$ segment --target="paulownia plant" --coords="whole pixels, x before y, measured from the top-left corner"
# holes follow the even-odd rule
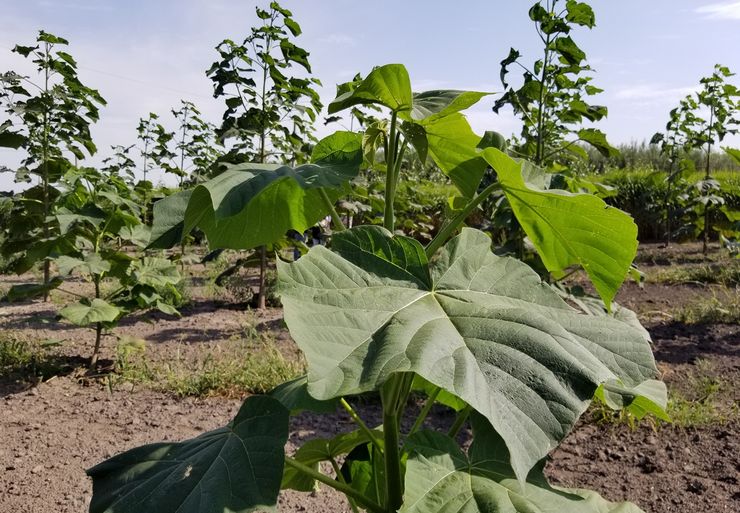
[[[308,360],[308,375],[281,385],[267,396],[248,397],[232,423],[188,441],[147,445],[114,457],[87,471],[94,481],[90,512],[243,512],[274,509],[280,488],[311,491],[321,484],[345,494],[353,510],[377,513],[406,512],[639,512],[637,505],[609,502],[593,492],[549,485],[542,471],[549,453],[564,439],[595,395],[613,408],[626,408],[638,415],[664,413],[665,389],[659,381],[647,334],[632,317],[610,303],[636,252],[636,230],[630,217],[590,195],[540,189],[528,181],[536,170],[494,148],[476,149],[481,139],[475,136],[460,111],[476,102],[484,93],[444,91],[413,94],[406,68],[397,64],[377,68],[330,104],[330,113],[368,102],[391,111],[385,132],[379,135],[387,177],[383,226],[360,226],[333,234],[330,247],[317,246],[294,263],[278,262],[279,285],[287,327]],[[485,232],[461,227],[468,213],[499,188],[506,194],[517,217],[551,270],[558,271],[575,264],[583,266],[613,313],[586,305],[587,314],[569,305],[525,263],[495,255]],[[407,144],[432,157],[461,191],[459,212],[425,248],[416,240],[395,232],[393,193],[402,173],[398,163]],[[348,411],[357,428],[329,439],[309,440],[292,455],[284,453],[290,415],[303,410],[330,413],[340,406]],[[350,404],[352,395],[378,393],[382,406],[382,425],[368,425]],[[436,402],[458,411],[457,418],[447,434],[427,428],[426,417]],[[413,390],[428,397],[413,423],[402,423]],[[485,166],[494,168],[498,180],[476,195]],[[467,451],[461,447],[459,434],[469,425],[473,442]],[[238,231],[227,231],[225,237],[243,237]],[[328,463],[334,471],[325,474],[321,463]]]

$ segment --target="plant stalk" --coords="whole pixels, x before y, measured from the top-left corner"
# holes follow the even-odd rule
[[[386,513],[394,513],[403,505],[403,490],[404,486],[401,465],[399,419],[399,401],[402,391],[405,375],[393,374],[383,386],[381,393],[383,405],[383,424],[386,488]]]
[[[340,403],[342,406],[348,413],[352,419],[358,426],[362,431],[366,433],[373,444],[378,449],[381,454],[383,453],[383,448],[376,435],[359,416],[349,403],[344,398],[340,398]]]
[[[455,421],[448,431],[448,436],[451,438],[455,438],[464,425],[472,411],[472,407],[469,405],[459,412]]]
[[[343,231],[347,229],[343,222],[340,216],[336,210],[333,203],[324,188],[319,188],[319,193],[325,205],[329,211],[336,231]]]
[[[393,234],[395,227],[394,204],[396,179],[395,174],[396,150],[397,113],[393,112],[390,125],[387,149],[385,156],[386,166],[386,183],[385,198],[384,221],[384,227]]]
[[[285,464],[336,490],[355,500],[358,505],[373,513],[387,513],[386,509],[379,505],[356,490],[349,485],[334,479],[286,455],[285,460]]]
[[[494,182],[483,190],[464,207],[462,211],[455,216],[452,220],[443,227],[425,249],[427,257],[430,258],[440,248],[441,248],[454,233],[464,222],[471,212],[476,208],[492,193],[500,188],[499,182]]]
[[[441,391],[441,387],[435,387],[434,391],[428,397],[413,426],[408,434],[410,436],[421,428],[424,422],[435,402],[437,397]]]

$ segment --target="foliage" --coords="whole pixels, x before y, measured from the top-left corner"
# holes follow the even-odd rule
[[[512,150],[516,155],[532,160],[538,166],[551,167],[557,170],[567,169],[569,163],[588,156],[578,142],[583,142],[595,148],[604,155],[611,156],[616,155],[616,150],[608,143],[604,134],[595,128],[579,128],[585,121],[596,122],[607,116],[607,107],[587,103],[587,97],[599,94],[603,90],[591,85],[592,77],[586,74],[593,70],[586,62],[586,54],[570,36],[574,27],[586,27],[590,29],[595,26],[595,15],[588,3],[571,0],[566,0],[564,9],[560,0],[537,1],[529,10],[529,17],[535,24],[535,28],[543,46],[543,57],[529,67],[522,63],[520,52],[512,48],[501,64],[500,77],[506,92],[495,102],[494,113],[509,105],[524,124],[519,138],[515,140]],[[517,89],[509,84],[507,77],[513,64],[523,69],[523,82]]]
[[[685,186],[685,181],[681,172],[691,169],[691,161],[684,156],[688,150],[704,148],[704,178],[692,185],[698,193],[691,206],[697,211],[703,212],[703,223],[701,227],[704,234],[704,254],[707,255],[709,238],[713,225],[713,213],[724,205],[724,200],[716,194],[720,188],[719,183],[711,177],[711,160],[713,146],[722,141],[728,135],[737,133],[740,128],[739,105],[740,92],[737,87],[726,82],[734,74],[726,67],[719,64],[715,66],[713,74],[700,80],[702,89],[682,100],[679,107],[671,111],[671,118],[667,126],[665,134],[659,133],[654,136],[652,142],[661,144],[661,150],[670,155],[671,167],[669,182],[679,181]],[[732,214],[724,216],[732,223]],[[708,110],[708,120],[703,112]],[[670,225],[669,216],[666,225]]]
[[[82,84],[78,78],[76,61],[71,55],[59,48],[68,45],[67,40],[40,30],[35,46],[16,45],[12,51],[30,60],[35,65],[38,77],[33,80],[10,71],[0,75],[0,104],[9,118],[0,124],[0,146],[22,149],[26,155],[16,175],[16,182],[37,182],[30,189],[13,197],[14,218],[20,222],[2,227],[3,255],[24,254],[18,260],[17,272],[22,272],[38,261],[44,261],[44,284],[50,283],[49,257],[59,252],[58,231],[51,215],[58,193],[55,184],[72,165],[71,157],[75,163],[96,152],[96,147],[91,138],[89,126],[98,120],[99,106],[106,104],[98,92]]]
[[[473,133],[461,111],[477,102],[485,93],[454,91],[413,93],[406,68],[393,64],[374,69],[362,80],[346,85],[329,108],[330,114],[370,104],[389,112],[389,119],[367,126],[364,135],[337,134],[324,141],[330,151],[308,166],[230,172],[197,188],[182,209],[186,231],[191,203],[205,207],[205,225],[216,223],[222,245],[239,245],[249,234],[228,222],[255,201],[254,180],[267,190],[278,176],[288,185],[285,204],[280,189],[259,209],[268,226],[289,215],[301,220],[310,205],[291,200],[295,192],[335,185],[357,174],[357,153],[365,154],[368,166],[385,175],[382,226],[357,226],[347,231],[339,219],[329,247],[317,246],[293,263],[278,261],[278,282],[287,326],[307,359],[307,375],[281,385],[269,395],[248,397],[232,424],[183,443],[146,445],[115,457],[89,470],[94,488],[91,512],[156,510],[167,511],[247,511],[275,507],[279,487],[307,491],[320,482],[346,495],[353,509],[376,513],[401,511],[440,512],[465,506],[470,511],[530,511],[556,506],[558,510],[590,512],[640,511],[634,504],[612,504],[592,492],[551,487],[542,473],[548,453],[563,440],[596,393],[613,407],[664,415],[665,387],[658,380],[648,336],[630,312],[596,302],[578,312],[524,263],[492,254],[490,237],[462,224],[495,191],[501,191],[552,272],[558,273],[576,263],[585,267],[607,305],[629,269],[634,253],[636,231],[628,216],[610,209],[597,197],[542,188],[543,172],[524,161],[515,161]],[[396,233],[395,197],[406,171],[403,156],[412,147],[423,164],[430,156],[458,190],[447,221],[425,248],[415,239]],[[339,402],[358,427],[329,440],[310,440],[291,457],[284,454],[289,414],[303,410],[332,411]],[[367,392],[379,393],[383,411],[381,429],[370,429],[348,402],[351,396]],[[423,429],[425,417],[434,402],[454,408],[458,417],[448,435]],[[428,401],[410,431],[401,430],[405,407],[413,388],[428,394]],[[469,420],[473,443],[465,454],[454,438]],[[489,165],[498,179],[481,189],[482,177]],[[321,472],[321,461],[332,465],[334,476]],[[354,140],[348,153],[337,141]],[[614,261],[605,263],[600,255],[615,255]],[[601,235],[620,232],[623,240]]]
[[[214,86],[214,97],[224,97],[226,108],[218,135],[222,140],[235,139],[235,143],[220,160],[231,163],[255,162],[263,165],[271,160],[286,161],[295,164],[305,162],[309,152],[308,143],[315,140],[312,134],[313,124],[322,105],[315,86],[322,84],[314,77],[289,76],[295,64],[311,75],[308,52],[292,41],[301,34],[300,25],[294,20],[291,12],[272,0],[267,10],[255,6],[257,17],[264,24],[252,28],[250,34],[239,44],[227,38],[216,47],[220,57],[206,72]],[[266,249],[263,245],[260,249],[261,256],[258,302],[259,309],[266,307]]]

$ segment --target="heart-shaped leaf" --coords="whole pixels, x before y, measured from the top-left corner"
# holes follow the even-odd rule
[[[352,89],[338,96],[328,107],[328,113],[333,114],[356,105],[371,104],[378,104],[386,107],[397,113],[410,110],[412,103],[412,92],[408,72],[402,64],[389,64],[375,68],[363,80]]]
[[[549,272],[559,273],[573,264],[584,268],[599,294],[608,308],[628,273],[637,251],[637,227],[629,215],[615,208],[607,206],[601,198],[588,194],[575,194],[560,190],[543,190],[525,181],[522,175],[524,164],[509,157],[497,149],[490,148],[483,150],[483,155],[496,172],[502,188],[519,222],[536,248]]]
[[[78,303],[68,305],[59,312],[61,316],[74,324],[81,326],[86,326],[100,322],[114,322],[122,312],[122,310],[101,299],[95,298],[91,300],[82,300]]]
[[[275,399],[265,396],[252,396],[246,400],[234,420],[227,426],[180,443],[157,443],[136,448],[114,457],[88,470],[88,474],[93,480],[93,494],[90,513],[137,513],[146,512],[169,513],[245,513],[257,510],[274,509],[280,487],[284,462],[284,448],[288,434],[288,411]]]
[[[517,480],[509,461],[506,446],[484,419],[474,418],[475,438],[467,456],[453,440],[440,433],[428,431],[416,433],[408,440],[406,446],[411,452],[406,467],[404,504],[399,513],[452,513],[456,512],[475,513],[505,512],[510,513],[555,512],[582,513],[643,513],[638,507],[630,503],[611,503],[592,491],[563,489],[550,486],[542,473],[543,463],[533,470],[525,484]]]
[[[194,189],[188,199],[181,226],[179,219],[187,195],[164,199],[165,204],[155,212],[151,247],[161,247],[188,233],[197,226],[206,233],[211,248],[249,249],[276,242],[292,229],[302,233],[328,213],[320,189],[328,190],[330,196],[337,196],[334,191],[355,177],[362,162],[361,135],[349,132],[338,132],[317,143],[311,163],[296,167],[255,164],[240,164]]]
[[[495,256],[490,250],[490,239],[481,232],[468,228],[439,251],[430,267],[418,242],[407,237],[393,237],[383,228],[364,226],[334,235],[334,252],[319,246],[293,264],[278,262],[280,289],[289,331],[308,358],[308,393],[320,400],[379,389],[392,373],[412,371],[467,402],[488,418],[510,447],[513,467],[521,478],[567,434],[601,383],[616,378],[631,387],[655,376],[656,370],[649,344],[643,332],[613,318],[582,315],[571,308],[523,262]]]

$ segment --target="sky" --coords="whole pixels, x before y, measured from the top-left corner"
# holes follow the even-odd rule
[[[165,125],[176,128],[168,112],[184,98],[197,104],[208,121],[219,122],[224,108],[222,100],[212,98],[212,85],[204,72],[217,57],[214,47],[225,38],[241,41],[257,22],[254,2],[235,0],[3,0],[3,15],[0,19],[0,71],[12,70],[29,76],[33,71],[24,59],[10,51],[15,44],[32,44],[40,29],[70,40],[68,51],[78,60],[80,81],[99,90],[108,103],[91,132],[100,152],[85,163],[95,166],[108,155],[111,144],[133,145],[139,118],[159,112]],[[295,42],[309,51],[314,74],[324,83],[320,93],[326,105],[333,99],[336,84],[350,80],[358,71],[366,75],[375,65],[400,62],[408,68],[415,91],[444,88],[500,92],[499,63],[512,47],[519,49],[528,63],[539,57],[538,38],[526,13],[534,0],[372,0],[283,0],[282,5],[292,10],[304,33]],[[646,140],[665,126],[669,110],[698,87],[700,77],[711,74],[714,64],[721,63],[740,73],[740,0],[591,0],[598,23],[592,31],[581,27],[572,34],[596,72],[593,84],[606,91],[592,100],[609,108],[608,119],[597,124],[614,144]],[[517,120],[508,111],[496,116],[491,110],[495,95],[466,112],[475,131],[495,130],[508,135],[518,130]],[[17,167],[20,153],[0,148],[0,166]],[[0,190],[15,189],[10,173],[0,174]]]

